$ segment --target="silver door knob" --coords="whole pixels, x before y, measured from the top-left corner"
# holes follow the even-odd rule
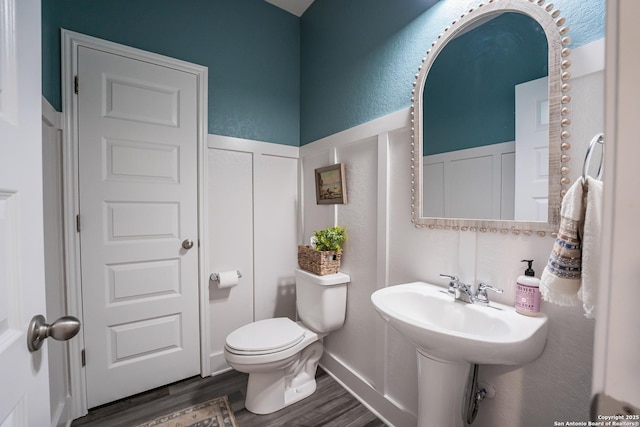
[[[27,342],[29,351],[32,352],[38,351],[46,338],[51,337],[60,341],[68,340],[74,337],[80,331],[80,321],[76,318],[72,316],[64,316],[58,319],[51,324],[47,324],[44,316],[37,315],[32,318],[27,331]]]
[[[194,243],[191,239],[187,239],[182,242],[182,247],[187,250],[191,249],[194,245]]]

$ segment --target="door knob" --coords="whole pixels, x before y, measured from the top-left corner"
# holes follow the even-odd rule
[[[46,338],[51,337],[60,341],[68,340],[74,337],[80,331],[80,322],[76,317],[70,316],[64,316],[58,319],[51,324],[47,324],[44,316],[40,315],[36,315],[32,319],[29,325],[27,333],[28,348],[30,352],[38,351]]]
[[[191,249],[194,245],[194,243],[191,239],[187,239],[182,242],[182,247],[187,250]]]

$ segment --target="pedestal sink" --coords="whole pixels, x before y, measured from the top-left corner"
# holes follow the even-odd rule
[[[380,289],[372,294],[371,299],[377,311],[387,323],[417,347],[419,375],[419,403],[418,426],[444,426],[459,427],[463,426],[462,401],[471,366],[475,364],[494,364],[521,365],[535,360],[543,352],[548,330],[548,319],[542,312],[536,317],[525,316],[517,313],[513,307],[493,302],[486,306],[455,301],[445,288],[423,282],[414,282]]]

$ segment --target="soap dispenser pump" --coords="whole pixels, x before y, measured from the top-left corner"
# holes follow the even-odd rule
[[[515,307],[517,312],[524,315],[533,316],[537,316],[540,310],[540,305],[541,295],[539,289],[540,280],[535,277],[535,273],[532,267],[533,260],[523,260],[520,262],[528,262],[528,267],[523,274],[517,278],[517,282]]]

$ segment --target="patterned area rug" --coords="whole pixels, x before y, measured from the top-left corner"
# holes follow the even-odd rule
[[[136,427],[237,427],[236,419],[230,407],[227,396],[223,396],[218,398],[191,406],[157,418],[151,421],[141,424]]]

